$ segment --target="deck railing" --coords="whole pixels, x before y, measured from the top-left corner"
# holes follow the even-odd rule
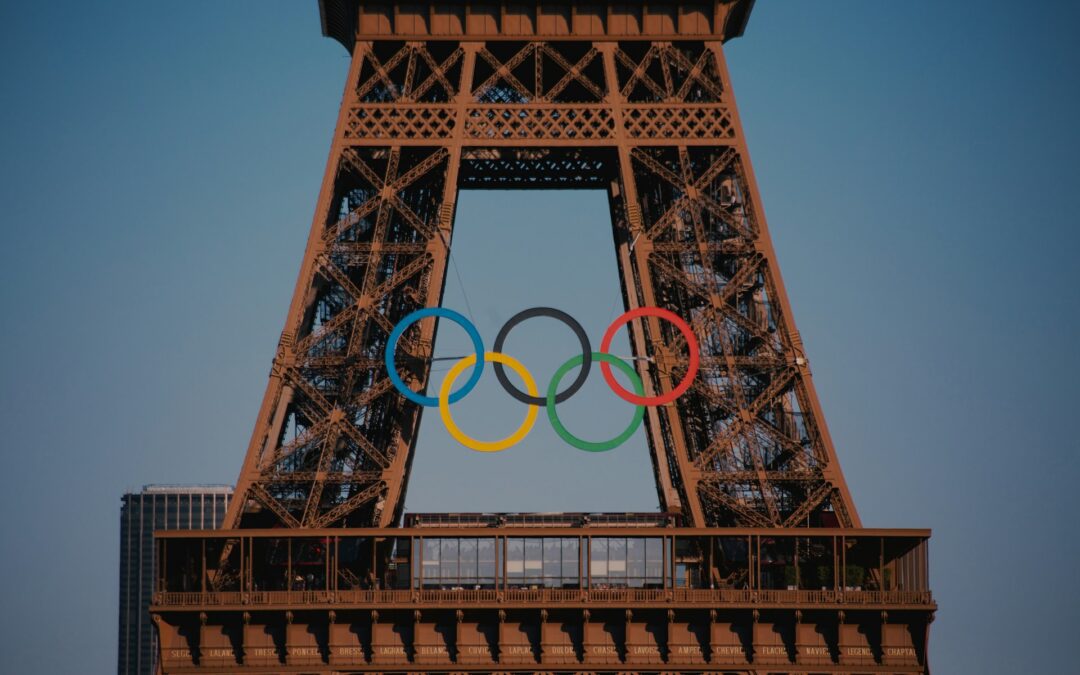
[[[564,604],[605,603],[640,605],[697,604],[701,605],[750,604],[774,605],[781,604],[820,605],[825,604],[848,605],[927,605],[933,603],[931,591],[744,590],[740,589],[463,589],[421,590],[262,591],[186,592],[157,592],[153,604],[161,609],[233,605],[307,607],[333,605],[372,605],[431,604],[462,605],[533,604],[547,606]]]

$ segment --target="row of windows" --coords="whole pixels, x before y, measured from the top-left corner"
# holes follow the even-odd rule
[[[157,529],[215,529],[221,525],[228,505],[229,495],[169,495],[126,495],[122,515],[122,521],[126,521],[148,532]]]
[[[664,573],[664,547],[662,538],[626,537],[593,537],[588,551],[581,551],[581,541],[577,538],[543,538],[511,537],[506,539],[505,554],[492,538],[461,538],[425,538],[419,555],[413,557],[413,586],[429,588],[489,588],[504,580],[509,585],[522,587],[577,588],[591,580],[593,587],[662,587]],[[587,565],[588,575],[581,574]]]

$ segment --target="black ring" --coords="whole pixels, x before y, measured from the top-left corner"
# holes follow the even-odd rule
[[[582,347],[583,358],[581,368],[577,377],[566,390],[558,394],[555,399],[556,404],[564,402],[577,392],[587,380],[592,362],[592,350],[587,334],[581,325],[571,316],[560,310],[547,307],[534,307],[522,311],[510,318],[501,328],[494,342],[493,351],[501,353],[504,342],[511,329],[519,323],[534,317],[549,317],[565,323],[576,335]],[[547,402],[545,397],[531,396],[517,389],[510,381],[506,374],[503,364],[495,362],[494,367],[497,378],[505,390],[518,401],[528,404],[545,406]]]

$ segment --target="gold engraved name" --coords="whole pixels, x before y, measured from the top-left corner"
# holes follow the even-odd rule
[[[769,655],[786,655],[786,649],[782,647],[770,646],[765,646],[760,648],[761,653]]]
[[[390,655],[405,655],[404,647],[398,646],[381,646],[377,648],[377,653],[381,654]]]
[[[908,647],[904,647],[898,648],[892,647],[888,647],[884,649],[887,656],[902,656],[915,657],[915,649]]]
[[[307,647],[298,647],[296,648],[289,649],[289,654],[296,656],[315,656],[319,654],[319,650],[317,648]]]
[[[722,655],[741,655],[743,652],[743,648],[736,646],[714,646],[713,650],[715,654]]]
[[[363,649],[360,647],[338,647],[336,651],[337,654],[343,656],[363,656]]]
[[[171,658],[191,658],[191,653],[189,649],[172,649],[168,651]]]
[[[849,647],[845,649],[845,653],[852,656],[872,656],[870,649],[866,647]]]
[[[818,656],[828,656],[829,653],[827,647],[806,647],[801,650],[807,655]]]
[[[420,654],[427,655],[442,655],[446,654],[446,649],[442,646],[420,646],[418,650]]]

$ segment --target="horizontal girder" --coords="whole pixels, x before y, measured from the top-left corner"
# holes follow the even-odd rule
[[[343,0],[319,0],[322,34],[338,41],[351,51],[358,40],[397,38],[420,40],[460,37],[488,40],[519,39],[524,36],[537,36],[549,40],[572,39],[628,39],[653,40],[699,38],[725,41],[742,35],[755,0],[690,0],[678,3],[662,2],[601,0],[597,2],[572,2],[568,0],[546,0],[534,2],[515,2],[511,0],[494,0],[470,2],[438,2],[433,0],[414,2]]]

